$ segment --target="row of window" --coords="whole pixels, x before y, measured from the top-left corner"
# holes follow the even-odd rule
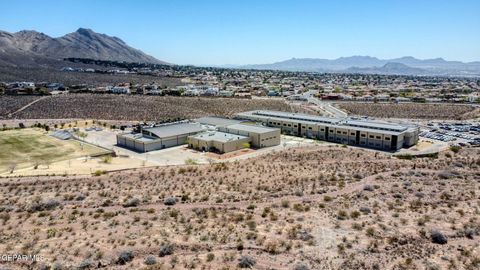
[[[267,138],[261,139],[261,141],[267,141],[273,139],[275,139],[275,137],[269,137]]]
[[[380,140],[383,138],[380,136],[369,135],[369,138],[372,139],[376,139]],[[347,135],[348,133],[347,131],[343,131],[337,130],[336,133],[339,134]],[[269,124],[278,125],[282,126],[282,123],[274,122],[269,122]],[[284,122],[283,126],[289,127],[293,126],[290,124],[285,124]],[[356,134],[355,132],[351,132],[350,135],[351,136],[355,136]],[[390,139],[390,137],[384,137],[385,140],[389,141]],[[365,138],[366,136],[366,134],[360,134],[360,136]],[[332,129],[329,130],[330,133],[334,133],[334,130]],[[324,127],[319,130],[321,131],[325,131]],[[306,126],[302,126],[303,129],[306,129]],[[309,130],[312,130],[312,127],[308,127]],[[294,124],[293,127],[297,127],[298,126]]]

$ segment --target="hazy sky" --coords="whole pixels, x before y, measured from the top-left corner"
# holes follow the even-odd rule
[[[305,1],[297,0],[286,1],[278,0],[226,0],[168,1],[128,0],[36,1],[8,0],[1,3],[0,29],[11,32],[27,29],[35,30],[56,37],[75,31],[79,27],[90,28],[97,32],[119,37],[132,46],[165,61],[178,64],[244,64],[267,63],[284,60],[294,57],[327,58],[356,55],[368,55],[383,58],[394,58],[408,55],[423,59],[441,57],[449,60],[480,61],[480,0],[380,0],[376,1],[356,0]]]

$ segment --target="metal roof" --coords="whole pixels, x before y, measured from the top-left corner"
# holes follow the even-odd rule
[[[289,120],[304,124],[310,124],[331,125],[340,128],[352,129],[375,132],[382,132],[386,133],[387,131],[392,132],[391,134],[395,134],[402,133],[410,128],[406,125],[396,124],[379,121],[359,120],[352,120],[347,117],[345,118],[325,117],[305,114],[274,111],[269,111],[260,110],[256,111],[250,111],[237,114],[238,118],[247,117],[245,118],[258,117],[270,120]]]
[[[396,124],[388,123],[377,121],[354,120],[346,120],[345,123],[342,123],[343,125],[350,126],[365,128],[371,128],[375,129],[393,131],[398,132],[405,131],[408,127]]]
[[[241,123],[243,121],[231,119],[219,117],[201,117],[203,118],[194,119],[193,121],[204,125],[217,126],[227,126],[229,125]]]
[[[324,123],[332,124],[340,121],[344,118],[325,117],[305,114],[299,113],[293,113],[277,111],[258,110],[256,111],[250,111],[237,114],[239,117],[246,116],[256,116],[270,118],[288,119],[292,120],[309,122]]]
[[[160,138],[165,138],[174,136],[187,135],[193,133],[197,133],[203,131],[204,129],[200,124],[196,123],[176,123],[174,124],[170,124],[154,127],[148,128],[144,128],[145,131],[149,131],[150,132],[154,135]]]
[[[260,133],[272,132],[273,131],[278,130],[280,129],[276,128],[267,127],[255,124],[235,124],[225,127],[228,129],[232,129],[249,132]]]

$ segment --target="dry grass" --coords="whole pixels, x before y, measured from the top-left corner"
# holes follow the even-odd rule
[[[470,113],[476,109],[472,106],[468,105],[429,104],[408,103],[393,104],[373,103],[343,102],[336,104],[342,109],[347,111],[352,114],[357,115],[381,118],[401,118],[424,119],[465,119],[465,117],[475,118],[476,117]]]
[[[205,98],[145,96],[96,95],[90,94],[68,94],[70,95],[53,96],[36,103],[14,116],[16,119],[60,119],[73,118],[115,120],[172,120],[180,118],[193,118],[212,115],[223,116],[231,116],[236,113],[248,110],[261,109],[284,110],[290,110],[290,108],[284,101],[278,100],[258,100],[226,98]]]
[[[109,269],[231,269],[253,263],[256,269],[290,269],[302,265],[310,269],[434,269],[458,268],[478,269],[479,258],[473,249],[478,248],[479,227],[480,149],[463,149],[456,153],[443,154],[437,159],[400,160],[374,151],[336,147],[308,147],[270,154],[258,158],[230,163],[141,169],[92,177],[41,177],[0,179],[1,228],[0,254],[39,253],[46,257],[46,266],[56,262],[68,268],[83,264],[102,265]],[[429,235],[434,229],[447,236],[448,244],[433,244]],[[7,264],[13,269],[28,267],[17,262]]]

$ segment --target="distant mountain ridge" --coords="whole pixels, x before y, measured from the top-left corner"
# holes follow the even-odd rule
[[[305,58],[294,58],[287,60],[270,64],[246,65],[236,67],[251,69],[263,69],[293,71],[326,72],[367,73],[409,75],[443,75],[466,76],[480,76],[480,61],[466,63],[458,61],[447,61],[442,58],[427,59],[423,60],[408,56],[392,59],[381,59],[369,56],[352,56],[350,57],[341,57],[333,60],[327,59]]]
[[[53,38],[43,33],[30,30],[25,30],[14,33],[0,31],[0,65],[13,66],[25,66],[29,67],[44,66],[60,61],[64,58],[72,57],[79,58],[88,58],[101,60],[120,61],[159,64],[169,64],[152,57],[139,50],[129,46],[119,38],[97,33],[90,29],[80,28],[76,31],[57,38]]]

